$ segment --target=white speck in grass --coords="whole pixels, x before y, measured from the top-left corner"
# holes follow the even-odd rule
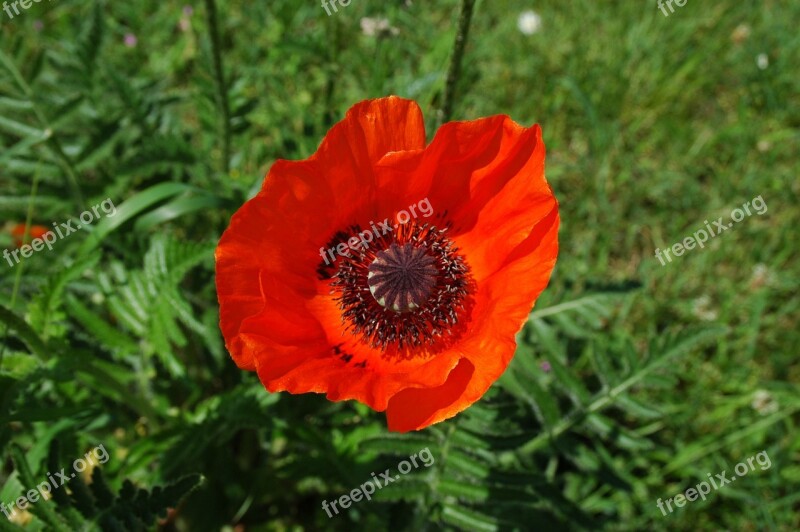
[[[750,281],[750,287],[752,290],[756,290],[764,286],[771,284],[773,276],[768,266],[763,263],[759,263],[754,266]]]
[[[706,295],[702,295],[694,300],[692,306],[692,312],[697,318],[703,321],[713,321],[717,319],[718,313],[716,309],[711,308],[712,303],[710,297]]]
[[[736,27],[732,33],[731,38],[734,43],[739,44],[743,42],[748,39],[751,33],[751,29],[749,25],[745,24],[741,24]]]
[[[759,389],[754,392],[751,407],[758,412],[762,416],[776,412],[779,408],[779,404],[767,390]]]
[[[541,29],[542,23],[540,15],[531,10],[526,10],[519,15],[517,22],[517,24],[519,31],[526,35],[532,35],[536,33]]]
[[[767,54],[762,53],[758,55],[756,59],[756,63],[759,69],[764,70],[769,66],[769,59],[767,55]]]
[[[360,21],[360,25],[363,33],[368,36],[379,36],[384,37],[399,34],[399,30],[391,25],[388,19],[384,18],[377,18],[363,17]]]

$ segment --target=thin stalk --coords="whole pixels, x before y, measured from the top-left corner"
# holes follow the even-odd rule
[[[442,106],[437,114],[438,122],[438,126],[451,119],[454,102],[456,86],[460,75],[462,62],[474,8],[475,0],[463,0],[450,63],[446,80]]]
[[[206,12],[208,20],[208,27],[212,50],[213,65],[214,73],[217,89],[217,98],[222,118],[223,161],[222,165],[222,169],[225,174],[228,174],[230,168],[231,146],[231,116],[228,95],[228,88],[224,73],[221,51],[221,46],[219,30],[217,19],[217,12],[215,0],[205,0]]]
[[[336,120],[336,114],[334,110],[334,96],[336,91],[337,83],[340,77],[338,70],[336,58],[336,50],[342,49],[340,25],[336,17],[327,17],[326,32],[330,38],[326,39],[333,45],[325,47],[327,51],[327,66],[325,69],[326,80],[324,96],[324,125],[327,130]]]

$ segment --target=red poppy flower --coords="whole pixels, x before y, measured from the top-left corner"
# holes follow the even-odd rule
[[[325,393],[330,401],[354,399],[386,413],[390,431],[417,430],[455,415],[479,399],[504,371],[516,349],[515,337],[525,322],[536,299],[547,284],[557,256],[558,204],[544,176],[545,151],[539,127],[523,128],[504,115],[442,125],[427,148],[422,114],[416,103],[395,96],[357,103],[329,132],[314,155],[304,161],[277,161],[267,174],[260,192],[235,213],[216,250],[217,286],[221,327],[228,349],[239,368],[256,372],[269,392]]]
[[[15,246],[18,248],[28,243],[37,238],[41,239],[43,236],[51,231],[46,227],[38,225],[34,225],[30,226],[27,239],[25,239],[26,228],[26,224],[22,223],[23,224],[15,224],[10,231],[15,243]]]

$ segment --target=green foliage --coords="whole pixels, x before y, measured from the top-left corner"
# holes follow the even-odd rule
[[[121,328],[139,341],[135,344],[131,342],[129,346],[140,350],[145,357],[158,357],[160,362],[173,377],[182,377],[185,373],[185,364],[181,363],[173,347],[186,347],[187,339],[179,325],[183,325],[202,337],[206,327],[196,318],[190,304],[181,294],[179,284],[187,273],[196,265],[209,259],[213,251],[211,246],[177,241],[160,236],[152,238],[150,247],[144,257],[144,267],[140,270],[127,270],[121,263],[113,262],[109,265],[109,271],[98,274],[97,283],[99,288],[106,287],[107,311]],[[96,317],[86,316],[85,324],[98,324]]]
[[[214,247],[236,209],[258,190],[273,160],[308,158],[331,125],[356,101],[392,93],[415,98],[432,126],[442,102],[460,2],[353,2],[329,17],[319,3],[216,1],[217,16],[208,18],[208,1],[185,7],[167,2],[41,2],[11,19],[0,10],[0,249],[15,249],[9,226],[27,221],[50,228],[110,199],[115,206],[78,231],[13,266],[0,257],[0,503],[7,504],[101,442],[111,458],[9,520],[0,515],[0,530],[471,530],[797,530],[800,526],[798,314],[798,123],[800,5],[791,2],[688,4],[665,18],[653,2],[477,2],[460,78],[456,80],[453,116],[461,121],[505,112],[521,124],[542,123],[548,153],[547,175],[560,204],[560,255],[552,279],[517,338],[518,350],[504,375],[477,404],[451,419],[411,434],[387,433],[385,416],[353,402],[332,403],[317,395],[268,394],[255,376],[237,369],[222,344],[214,280]],[[663,266],[652,255],[760,194],[769,212],[748,217],[731,230]],[[665,516],[655,505],[764,450],[772,464]],[[329,519],[322,507],[426,448],[434,459]],[[526,36],[517,29],[517,15],[533,7],[543,19],[539,33]],[[382,36],[364,34],[361,17],[386,17],[391,28]]]
[[[428,447],[437,459],[437,468],[423,478],[391,484],[376,494],[375,500],[420,502],[424,517],[410,529],[430,520],[465,530],[523,529],[530,527],[593,529],[601,523],[575,502],[576,498],[598,497],[617,491],[631,498],[636,478],[629,468],[640,452],[651,451],[660,444],[636,432],[636,427],[662,417],[657,405],[639,401],[630,394],[648,383],[649,375],[669,375],[669,362],[707,343],[724,330],[710,328],[664,336],[639,355],[627,341],[600,342],[590,332],[612,313],[611,301],[620,297],[619,292],[594,293],[533,312],[521,339],[525,340],[500,382],[500,387],[442,429],[427,429],[428,438],[413,435],[383,436],[364,441],[363,451],[391,448],[394,455],[407,455]],[[537,365],[534,347],[545,353],[543,366]],[[610,513],[619,502],[611,499],[603,513]],[[607,415],[609,410],[618,410],[622,416]],[[585,383],[594,383],[596,389],[589,389]],[[569,340],[580,337],[578,344]]]
[[[104,478],[101,467],[93,467],[88,485],[81,474],[70,474],[68,489],[60,489],[65,482],[61,479],[54,480],[58,488],[49,487],[55,506],[49,501],[39,500],[29,505],[30,511],[52,530],[59,531],[85,530],[136,531],[149,530],[157,518],[166,516],[167,509],[176,507],[183,498],[201,483],[200,475],[187,476],[162,488],[157,487],[150,491],[136,487],[128,480],[124,481],[120,490],[115,494]],[[11,452],[19,472],[21,482],[28,486],[39,486],[48,483],[50,476],[37,483],[22,449],[14,446]],[[58,444],[54,440],[48,460],[48,470],[59,471],[58,465],[63,463]]]

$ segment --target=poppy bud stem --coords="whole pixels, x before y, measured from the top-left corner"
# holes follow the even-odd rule
[[[450,120],[452,112],[455,91],[457,82],[460,75],[461,66],[474,8],[475,0],[463,0],[452,54],[446,80],[442,106],[437,114],[438,126]]]
[[[225,174],[229,173],[231,150],[231,117],[227,83],[222,62],[220,34],[217,19],[217,11],[215,0],[205,0],[206,11],[208,22],[208,27],[211,44],[214,74],[217,87],[217,100],[222,117],[221,129],[223,146],[222,151],[222,169]]]

